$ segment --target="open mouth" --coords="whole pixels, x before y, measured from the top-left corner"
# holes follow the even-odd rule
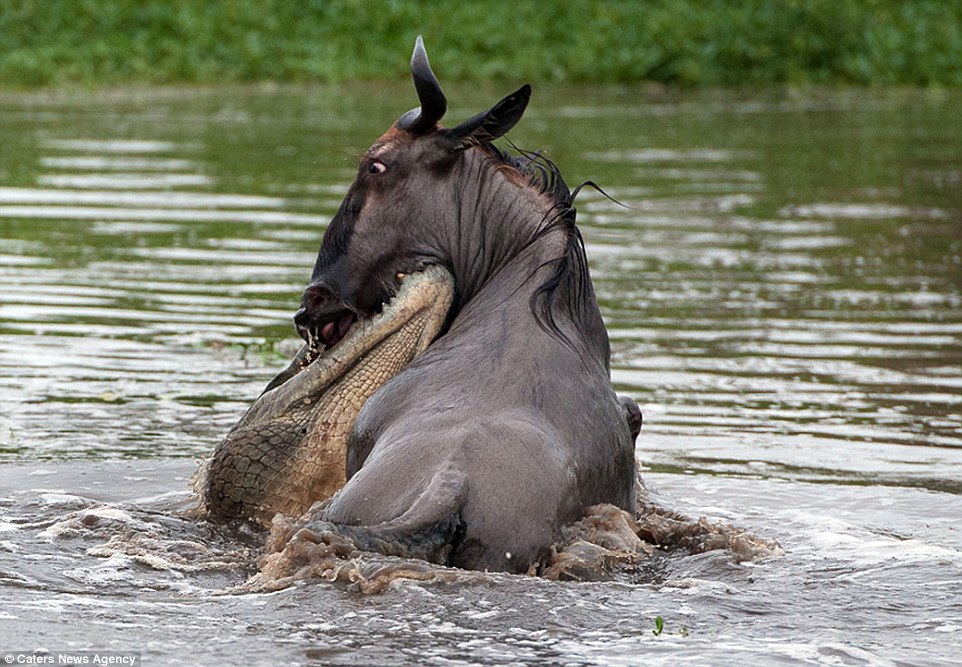
[[[433,323],[430,329],[436,334],[447,315],[453,296],[453,279],[448,271],[439,266],[430,266],[422,270],[408,274],[398,273],[399,285],[394,294],[382,303],[380,312],[367,319],[346,307],[332,310],[304,325],[298,325],[299,333],[306,343],[289,366],[271,382],[265,392],[284,383],[320,359],[325,359],[325,365],[338,361],[334,358],[359,358],[378,345],[385,338],[408,326],[412,320],[419,320],[429,313]]]
[[[329,320],[321,322],[314,326],[307,329],[307,343],[309,348],[314,354],[315,358],[319,354],[337,345],[347,334],[351,328],[358,320],[357,314],[345,309]]]
[[[380,304],[379,312],[369,318],[360,317],[354,310],[346,307],[330,310],[308,324],[297,323],[300,318],[306,319],[305,307],[301,309],[295,317],[299,333],[306,343],[296,359],[300,368],[308,366],[343,341],[359,322],[383,320],[391,316],[392,305],[398,301],[404,302],[412,298],[417,299],[417,292],[423,289],[423,285],[436,282],[441,274],[448,275],[446,271],[435,265],[411,274],[397,273],[398,287],[395,292]]]

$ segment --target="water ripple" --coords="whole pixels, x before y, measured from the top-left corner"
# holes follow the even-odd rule
[[[623,148],[593,139],[574,151],[616,202],[587,189],[577,203],[597,291],[611,332],[614,382],[646,406],[644,449],[663,444],[661,464],[686,465],[698,451],[720,451],[699,466],[790,474],[787,461],[758,452],[795,451],[794,438],[810,443],[812,459],[827,459],[856,442],[962,447],[958,394],[962,380],[962,309],[949,222],[959,216],[956,207],[925,202],[883,182],[862,182],[848,190],[834,186],[841,176],[809,172],[780,175],[783,134],[742,136],[736,143],[716,137],[686,144],[661,134]],[[136,113],[125,121],[148,130],[140,135],[104,127],[99,135],[64,127],[64,137],[43,136],[19,157],[34,182],[0,183],[0,368],[9,369],[0,386],[10,396],[21,396],[7,418],[31,447],[46,447],[31,422],[35,405],[61,405],[63,419],[75,419],[90,402],[111,406],[134,421],[161,395],[180,395],[179,381],[211,411],[205,438],[216,438],[218,426],[230,420],[281,360],[273,347],[293,334],[290,320],[325,226],[348,186],[350,164],[317,165],[315,147],[308,162],[287,168],[313,134],[291,134],[282,124],[271,137],[252,134],[269,115],[234,106],[217,110],[233,128],[215,140],[163,121],[178,114]],[[88,437],[62,429],[58,447],[81,452]],[[844,474],[893,475],[866,462],[844,467]],[[125,439],[104,435],[98,449],[127,448]],[[791,108],[777,104],[749,111],[757,115],[791,113]],[[931,184],[932,167],[912,168],[918,184]],[[193,109],[191,128],[215,128]],[[800,159],[814,149],[803,143],[786,152]],[[204,365],[220,368],[202,381]],[[951,180],[941,179],[938,187],[959,189]],[[745,466],[766,457],[768,468]],[[185,447],[205,451],[203,440]],[[665,122],[688,122],[667,113]]]

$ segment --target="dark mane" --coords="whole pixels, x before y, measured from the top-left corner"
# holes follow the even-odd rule
[[[517,156],[488,143],[478,146],[497,163],[515,170],[524,177],[526,184],[536,192],[548,198],[551,203],[531,244],[551,233],[561,231],[566,238],[564,253],[541,266],[553,265],[553,271],[532,293],[529,304],[537,322],[544,331],[568,344],[572,342],[558,324],[555,315],[560,311],[568,313],[572,321],[585,336],[597,330],[600,319],[590,278],[582,234],[576,224],[576,210],[573,204],[574,196],[555,163],[541,153],[528,151],[512,145]]]
[[[492,144],[488,143],[479,146],[490,158],[503,165],[514,169],[524,176],[528,185],[537,192],[548,197],[557,205],[563,205],[570,208],[572,203],[571,193],[557,165],[539,151],[535,152],[524,150],[513,144],[510,146],[519,153],[515,155]],[[574,212],[572,208],[572,224],[574,224]]]

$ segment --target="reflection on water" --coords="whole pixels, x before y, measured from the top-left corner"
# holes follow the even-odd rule
[[[464,589],[411,586],[375,603],[321,587],[223,598],[208,594],[244,577],[247,551],[166,514],[183,498],[186,463],[165,460],[206,455],[276,369],[323,230],[352,178],[358,154],[405,108],[412,93],[402,86],[384,89],[181,90],[69,97],[0,96],[0,462],[0,587],[20,587],[16,605],[0,615],[25,637],[44,625],[49,603],[78,619],[94,609],[105,639],[133,615],[152,627],[185,627],[195,642],[217,634],[229,618],[245,631],[225,634],[225,643],[270,640],[258,655],[340,664],[359,651],[370,661],[401,655],[495,664],[517,661],[632,664],[642,650],[653,662],[704,661],[713,642],[736,656],[799,664],[884,664],[884,660],[937,664],[962,653],[962,544],[956,527],[962,483],[962,184],[962,95],[955,93],[702,94],[662,103],[622,89],[537,89],[527,117],[511,135],[521,147],[547,148],[572,183],[591,178],[625,206],[585,190],[577,203],[599,298],[611,331],[614,382],[644,406],[638,459],[673,504],[779,539],[787,556],[749,568],[707,558],[676,561],[664,587],[606,584],[572,587],[500,577]],[[68,521],[70,506],[109,500],[104,520],[160,539],[168,565],[97,551],[109,537],[61,554],[64,572],[102,571],[67,585],[39,563],[51,558],[41,524]],[[83,491],[64,473],[46,487],[43,466],[64,466],[102,480],[92,458],[151,458],[156,475],[126,474],[130,496]],[[497,94],[453,89],[452,121],[471,115]],[[692,634],[649,637],[651,618],[671,613]],[[106,585],[126,599],[142,588],[164,591],[145,608],[101,594]],[[167,635],[164,662],[190,664],[189,644]],[[205,574],[169,563],[208,558],[231,566]],[[46,636],[83,639],[66,626]],[[336,614],[298,614],[292,604]]]

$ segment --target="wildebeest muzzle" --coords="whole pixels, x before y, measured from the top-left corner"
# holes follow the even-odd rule
[[[354,310],[349,307],[328,288],[320,284],[312,284],[303,291],[300,309],[296,312],[293,319],[299,336],[310,345],[321,350],[333,347],[343,338],[358,318]]]

